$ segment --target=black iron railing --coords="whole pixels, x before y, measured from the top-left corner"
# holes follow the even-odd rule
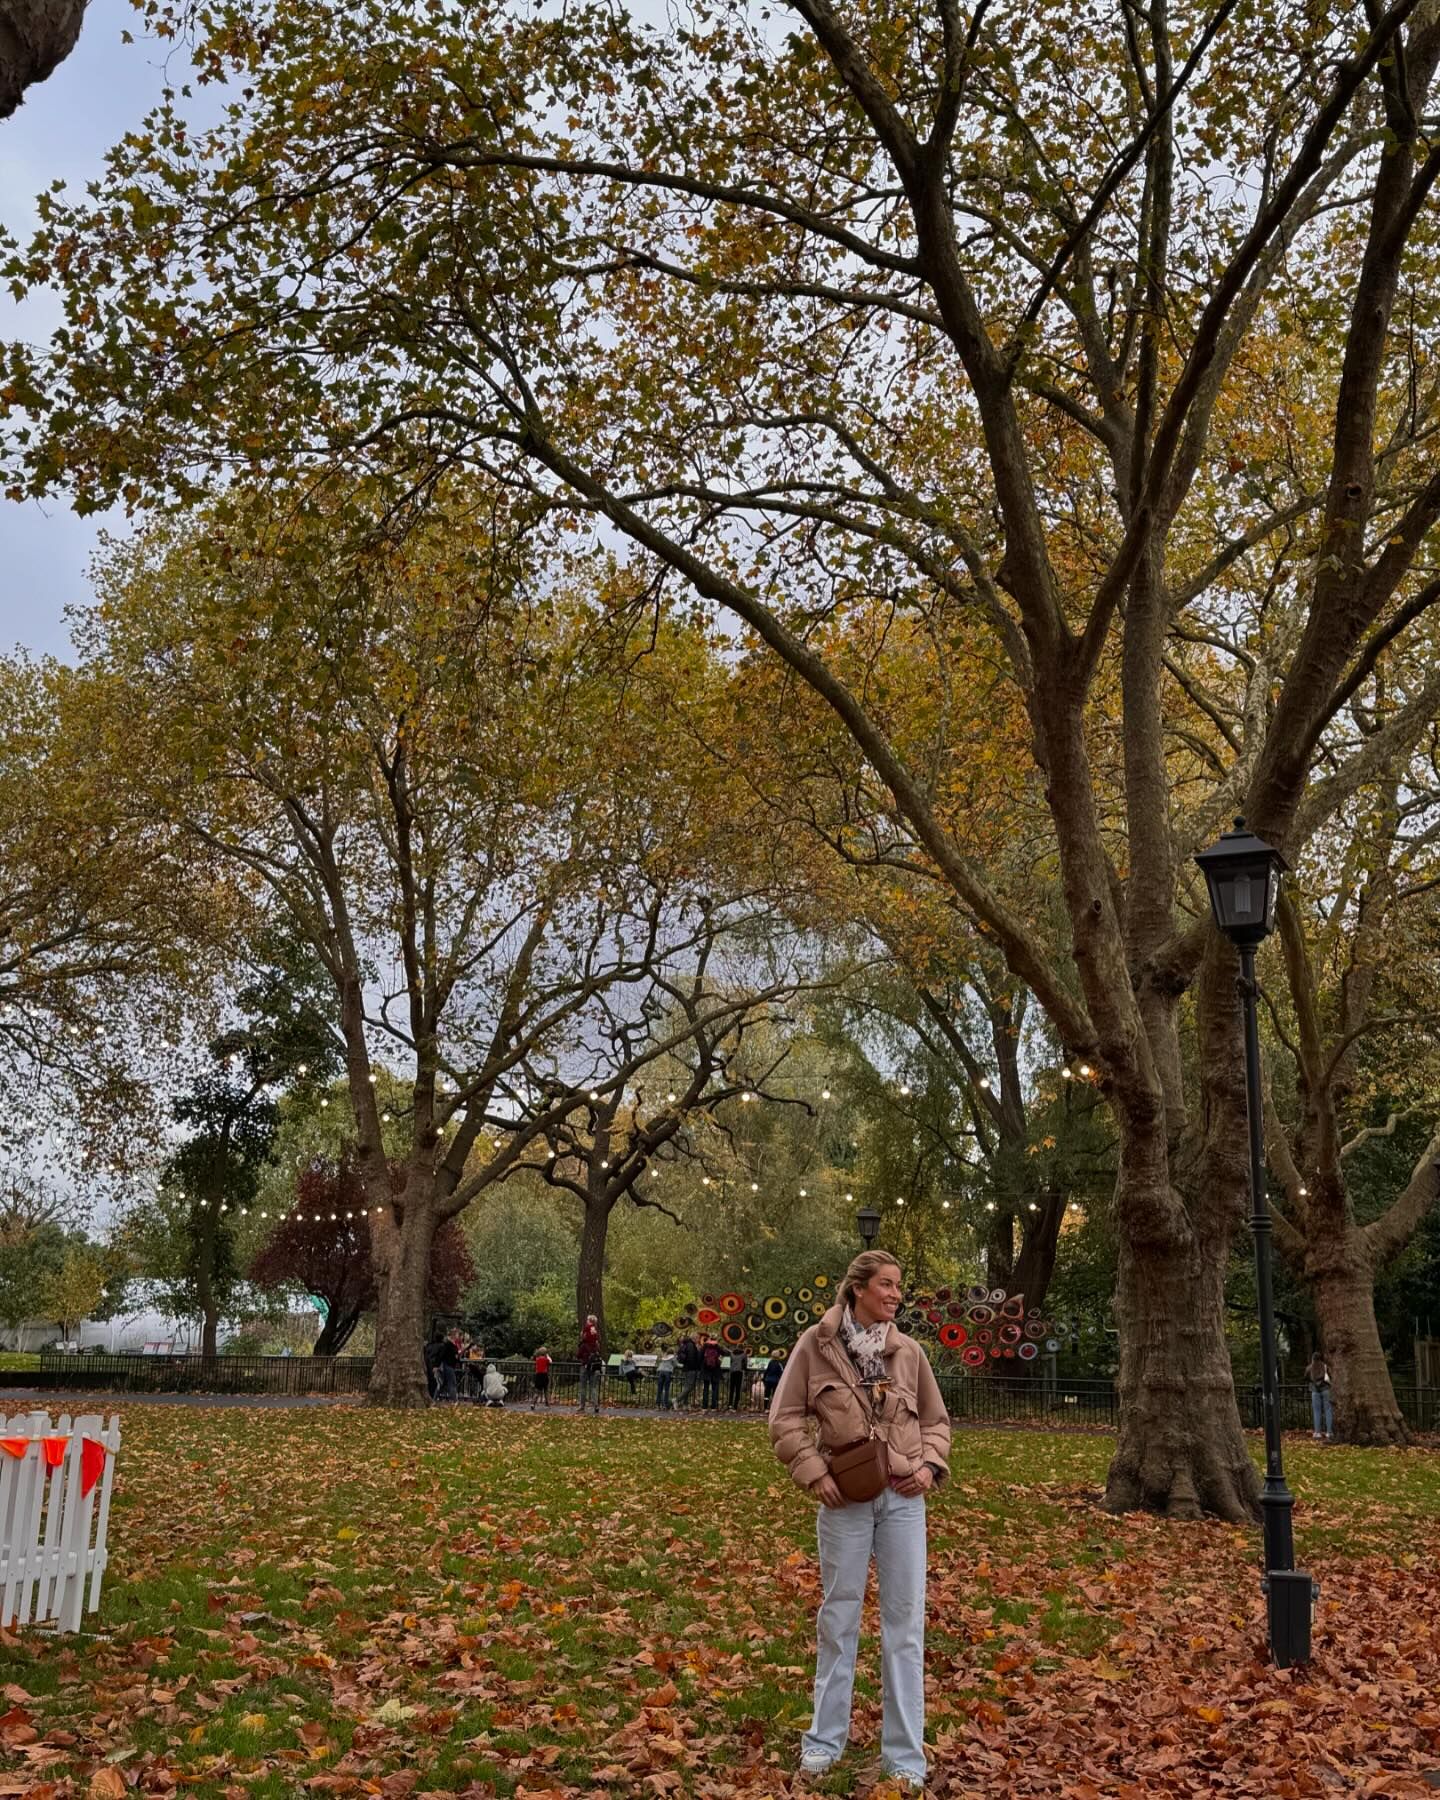
[[[14,1374],[13,1386],[105,1392],[250,1394],[287,1396],[364,1394],[370,1381],[371,1359],[177,1354],[81,1354],[41,1351],[38,1370]],[[1115,1426],[1118,1411],[1114,1385],[1109,1381],[979,1378],[945,1372],[937,1377],[948,1411],[957,1422]],[[736,1399],[728,1370],[708,1386],[701,1372],[676,1371],[671,1385],[670,1400],[676,1410],[755,1413],[765,1411],[763,1391],[755,1391],[758,1369],[744,1373]],[[659,1397],[655,1375],[647,1369],[632,1382],[607,1366],[599,1387],[605,1407],[654,1409]],[[1412,1431],[1440,1432],[1440,1388],[1398,1384],[1394,1390],[1402,1414]],[[495,1363],[507,1381],[507,1405],[539,1405],[531,1358],[509,1358]],[[1303,1382],[1281,1387],[1281,1423],[1285,1430],[1308,1431],[1312,1428],[1310,1388]],[[576,1406],[580,1384],[580,1364],[556,1361],[550,1371],[548,1400],[556,1406]],[[461,1364],[453,1383],[456,1400],[480,1402],[483,1365]],[[1259,1385],[1237,1390],[1243,1423],[1258,1431],[1263,1417]]]

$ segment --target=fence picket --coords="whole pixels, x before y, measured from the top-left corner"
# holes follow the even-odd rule
[[[3,1422],[4,1434],[26,1438],[23,1456],[0,1455],[0,1628],[55,1620],[60,1631],[79,1630],[86,1607],[87,1586],[91,1612],[98,1606],[103,1575],[108,1562],[107,1531],[120,1427],[118,1416],[104,1422],[99,1415],[62,1416],[53,1427],[47,1413],[35,1412]],[[100,1441],[108,1453],[96,1484],[82,1495],[85,1440]],[[67,1439],[64,1455],[53,1470],[45,1465],[42,1439],[57,1436]]]

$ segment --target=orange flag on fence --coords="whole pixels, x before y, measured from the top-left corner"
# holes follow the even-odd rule
[[[102,1442],[87,1437],[82,1440],[81,1463],[81,1498],[87,1497],[96,1483],[104,1468],[107,1449]]]
[[[68,1436],[48,1436],[42,1439],[44,1460],[47,1467],[52,1469],[58,1467],[63,1462],[69,1442]]]
[[[18,1459],[23,1457],[31,1440],[21,1437],[0,1438],[0,1448],[12,1456]]]

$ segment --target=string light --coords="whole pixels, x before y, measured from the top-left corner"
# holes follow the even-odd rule
[[[803,1188],[799,1188],[799,1198],[808,1198],[807,1190]]]
[[[1062,1067],[1061,1074],[1062,1079],[1068,1081],[1073,1079],[1073,1073],[1069,1067]]]
[[[1092,1072],[1091,1067],[1086,1063],[1082,1063],[1080,1067],[1080,1075],[1085,1078],[1091,1077]]]
[[[676,1093],[672,1091],[667,1094],[667,1102],[673,1104],[677,1102],[678,1097]]]
[[[827,1101],[831,1098],[831,1091],[827,1088],[822,1089],[821,1098]]]
[[[759,1192],[759,1183],[753,1182],[750,1184],[752,1192]]]
[[[996,1209],[996,1203],[992,1202],[986,1203],[986,1210],[993,1213]]]
[[[989,1091],[991,1086],[989,1078],[983,1075],[979,1080],[978,1086],[985,1091]]]
[[[748,1091],[744,1091],[741,1095],[742,1104],[751,1102],[753,1095]]]
[[[896,1197],[895,1206],[903,1208],[905,1204],[905,1201],[903,1197]]]
[[[902,1085],[899,1090],[902,1097],[909,1097],[911,1094],[911,1088],[907,1085]]]
[[[951,1205],[950,1200],[944,1200],[942,1203],[942,1210],[949,1210]]]

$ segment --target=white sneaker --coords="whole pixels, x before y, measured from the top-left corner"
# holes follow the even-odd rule
[[[824,1753],[811,1751],[803,1754],[800,1761],[801,1772],[812,1775],[821,1775],[827,1773],[835,1766],[837,1759]]]
[[[919,1795],[924,1794],[924,1779],[910,1774],[894,1770],[884,1770],[881,1775],[883,1780],[894,1785],[901,1793]]]

